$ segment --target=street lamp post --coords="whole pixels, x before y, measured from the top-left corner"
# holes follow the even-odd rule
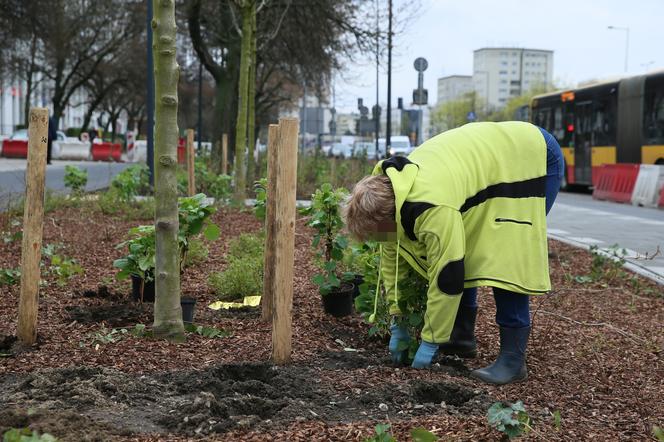
[[[625,49],[625,58],[624,71],[627,72],[628,70],[628,61],[629,39],[629,31],[630,31],[629,27],[608,26],[609,31],[610,30],[614,30],[625,31],[626,36]]]

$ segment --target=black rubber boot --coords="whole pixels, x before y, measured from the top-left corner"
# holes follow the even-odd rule
[[[530,327],[516,328],[518,329],[510,328],[500,327],[500,352],[496,361],[490,366],[472,371],[471,376],[488,383],[500,385],[521,381],[527,379],[527,370],[525,361],[527,344],[529,336]]]
[[[457,313],[453,330],[451,336],[450,341],[439,346],[439,351],[446,355],[455,355],[464,358],[475,358],[477,354],[476,347],[476,341],[474,333],[477,313],[477,307],[460,306]]]

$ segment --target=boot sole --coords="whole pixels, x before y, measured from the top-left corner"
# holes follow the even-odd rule
[[[509,381],[500,383],[501,382],[492,382],[491,380],[484,378],[480,375],[475,374],[474,370],[472,373],[471,371],[470,377],[492,385],[504,385],[522,382],[527,380],[528,378],[528,374],[526,373],[524,377],[517,378]]]

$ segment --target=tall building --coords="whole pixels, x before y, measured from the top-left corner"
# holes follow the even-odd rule
[[[452,75],[444,77],[438,79],[437,96],[437,104],[438,106],[447,102],[456,100],[460,98],[464,95],[473,91],[473,85],[474,85],[472,76],[468,75]]]
[[[553,51],[536,49],[500,47],[493,48],[482,48],[474,51],[473,70],[473,78],[474,88],[477,93],[478,105],[489,111],[504,107],[511,98],[521,95],[534,87],[551,85],[553,80]]]

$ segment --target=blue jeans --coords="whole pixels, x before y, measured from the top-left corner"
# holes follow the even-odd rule
[[[496,321],[500,326],[510,328],[520,328],[530,326],[529,305],[529,296],[512,292],[498,288],[492,288],[496,305]],[[555,138],[544,129],[540,128],[546,142],[547,152],[547,172],[545,186],[545,200],[546,214],[548,214],[554,203],[557,196],[564,173],[565,167],[564,159],[561,148]],[[468,307],[477,307],[477,288],[469,288],[464,290],[461,300],[461,305]]]

